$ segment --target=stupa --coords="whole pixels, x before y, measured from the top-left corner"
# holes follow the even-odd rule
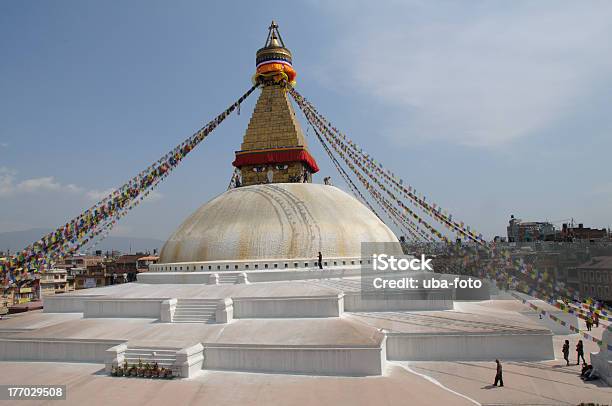
[[[337,265],[358,264],[362,242],[378,242],[395,244],[395,253],[400,254],[401,248],[395,235],[375,214],[360,202],[340,189],[330,185],[312,184],[312,177],[319,169],[309,150],[306,139],[287,94],[287,87],[295,85],[296,73],[292,65],[292,54],[285,46],[276,24],[272,21],[264,46],[256,53],[256,72],[252,80],[261,86],[261,91],[239,151],[235,153],[234,165],[240,173],[239,187],[227,191],[202,206],[184,221],[161,249],[160,264],[151,270],[215,270],[215,264],[209,265],[210,261],[232,262],[224,270],[253,270],[255,266],[248,261],[275,260],[285,265],[300,260],[300,268],[314,266],[313,260],[320,251],[324,258],[334,258]],[[327,266],[333,266],[333,260]]]

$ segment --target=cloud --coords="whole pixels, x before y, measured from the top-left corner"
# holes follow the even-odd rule
[[[51,176],[34,178],[18,181],[16,179],[17,171],[6,167],[0,167],[0,197],[13,197],[21,194],[60,193],[71,193],[75,195],[83,196],[89,200],[97,202],[112,193],[115,189],[111,188],[103,190],[87,190],[74,184],[63,184]],[[162,199],[164,195],[156,190],[152,190],[142,203],[149,203],[156,202]]]
[[[15,191],[20,192],[31,193],[43,191],[59,191],[76,192],[80,192],[82,189],[73,184],[68,184],[64,185],[60,183],[53,177],[43,177],[39,178],[35,178],[29,179],[22,181],[15,185]]]
[[[459,144],[477,146],[498,146],[551,127],[560,120],[582,106],[580,102],[599,89],[603,83],[612,81],[612,54],[609,50],[609,39],[612,35],[612,2],[582,2],[560,1],[525,2],[426,2],[417,0],[402,2],[315,2],[337,21],[337,39],[330,52],[333,69],[343,73],[342,83],[337,84],[362,91],[375,102],[384,104],[395,122],[386,129],[391,131],[399,141],[419,138],[449,141]]]
[[[17,171],[4,167],[0,167],[0,197],[7,197],[22,194],[29,194],[45,192],[66,192],[78,194],[83,192],[83,189],[73,184],[62,184],[53,177],[45,177],[33,178],[20,181],[16,181]]]
[[[10,145],[8,143],[4,142],[0,142],[0,147],[5,148],[6,148]]]

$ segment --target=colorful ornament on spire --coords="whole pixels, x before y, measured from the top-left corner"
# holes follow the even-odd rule
[[[280,83],[284,83],[292,87],[295,86],[295,81],[297,74],[292,65],[292,54],[285,46],[276,23],[272,20],[264,47],[258,50],[256,56],[256,72],[253,78],[254,84],[259,84],[267,82]]]

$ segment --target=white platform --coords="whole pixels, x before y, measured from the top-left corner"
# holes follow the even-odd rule
[[[192,376],[198,368],[237,371],[248,371],[321,375],[378,375],[384,372],[385,360],[485,360],[497,357],[525,360],[548,359],[552,357],[552,334],[543,325],[520,314],[524,306],[508,311],[508,301],[489,301],[453,303],[453,290],[412,291],[371,300],[362,296],[359,277],[332,278],[336,272],[345,275],[352,270],[338,269],[319,271],[251,271],[249,277],[286,277],[289,273],[303,280],[211,285],[203,283],[159,284],[133,283],[79,291],[45,299],[45,311],[21,315],[0,324],[0,360],[76,361],[105,362],[108,367],[122,358],[119,352],[105,356],[105,351],[120,344],[126,345],[125,354],[130,354],[130,348],[163,353],[170,346],[180,349],[203,347],[201,354],[197,351],[175,358],[183,376]],[[166,274],[181,278],[205,275],[197,272],[148,274],[153,278]]]

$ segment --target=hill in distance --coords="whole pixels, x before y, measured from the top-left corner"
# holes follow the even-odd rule
[[[151,252],[156,249],[158,253],[164,242],[160,240],[151,238],[131,237],[120,237],[110,236],[98,243],[93,250],[102,250],[103,252],[116,250],[124,253]],[[37,228],[20,231],[0,232],[0,251],[6,252],[8,249],[12,253],[22,249],[35,241],[39,240],[42,236],[52,231],[51,229]],[[84,252],[91,250],[90,246],[85,248]]]

